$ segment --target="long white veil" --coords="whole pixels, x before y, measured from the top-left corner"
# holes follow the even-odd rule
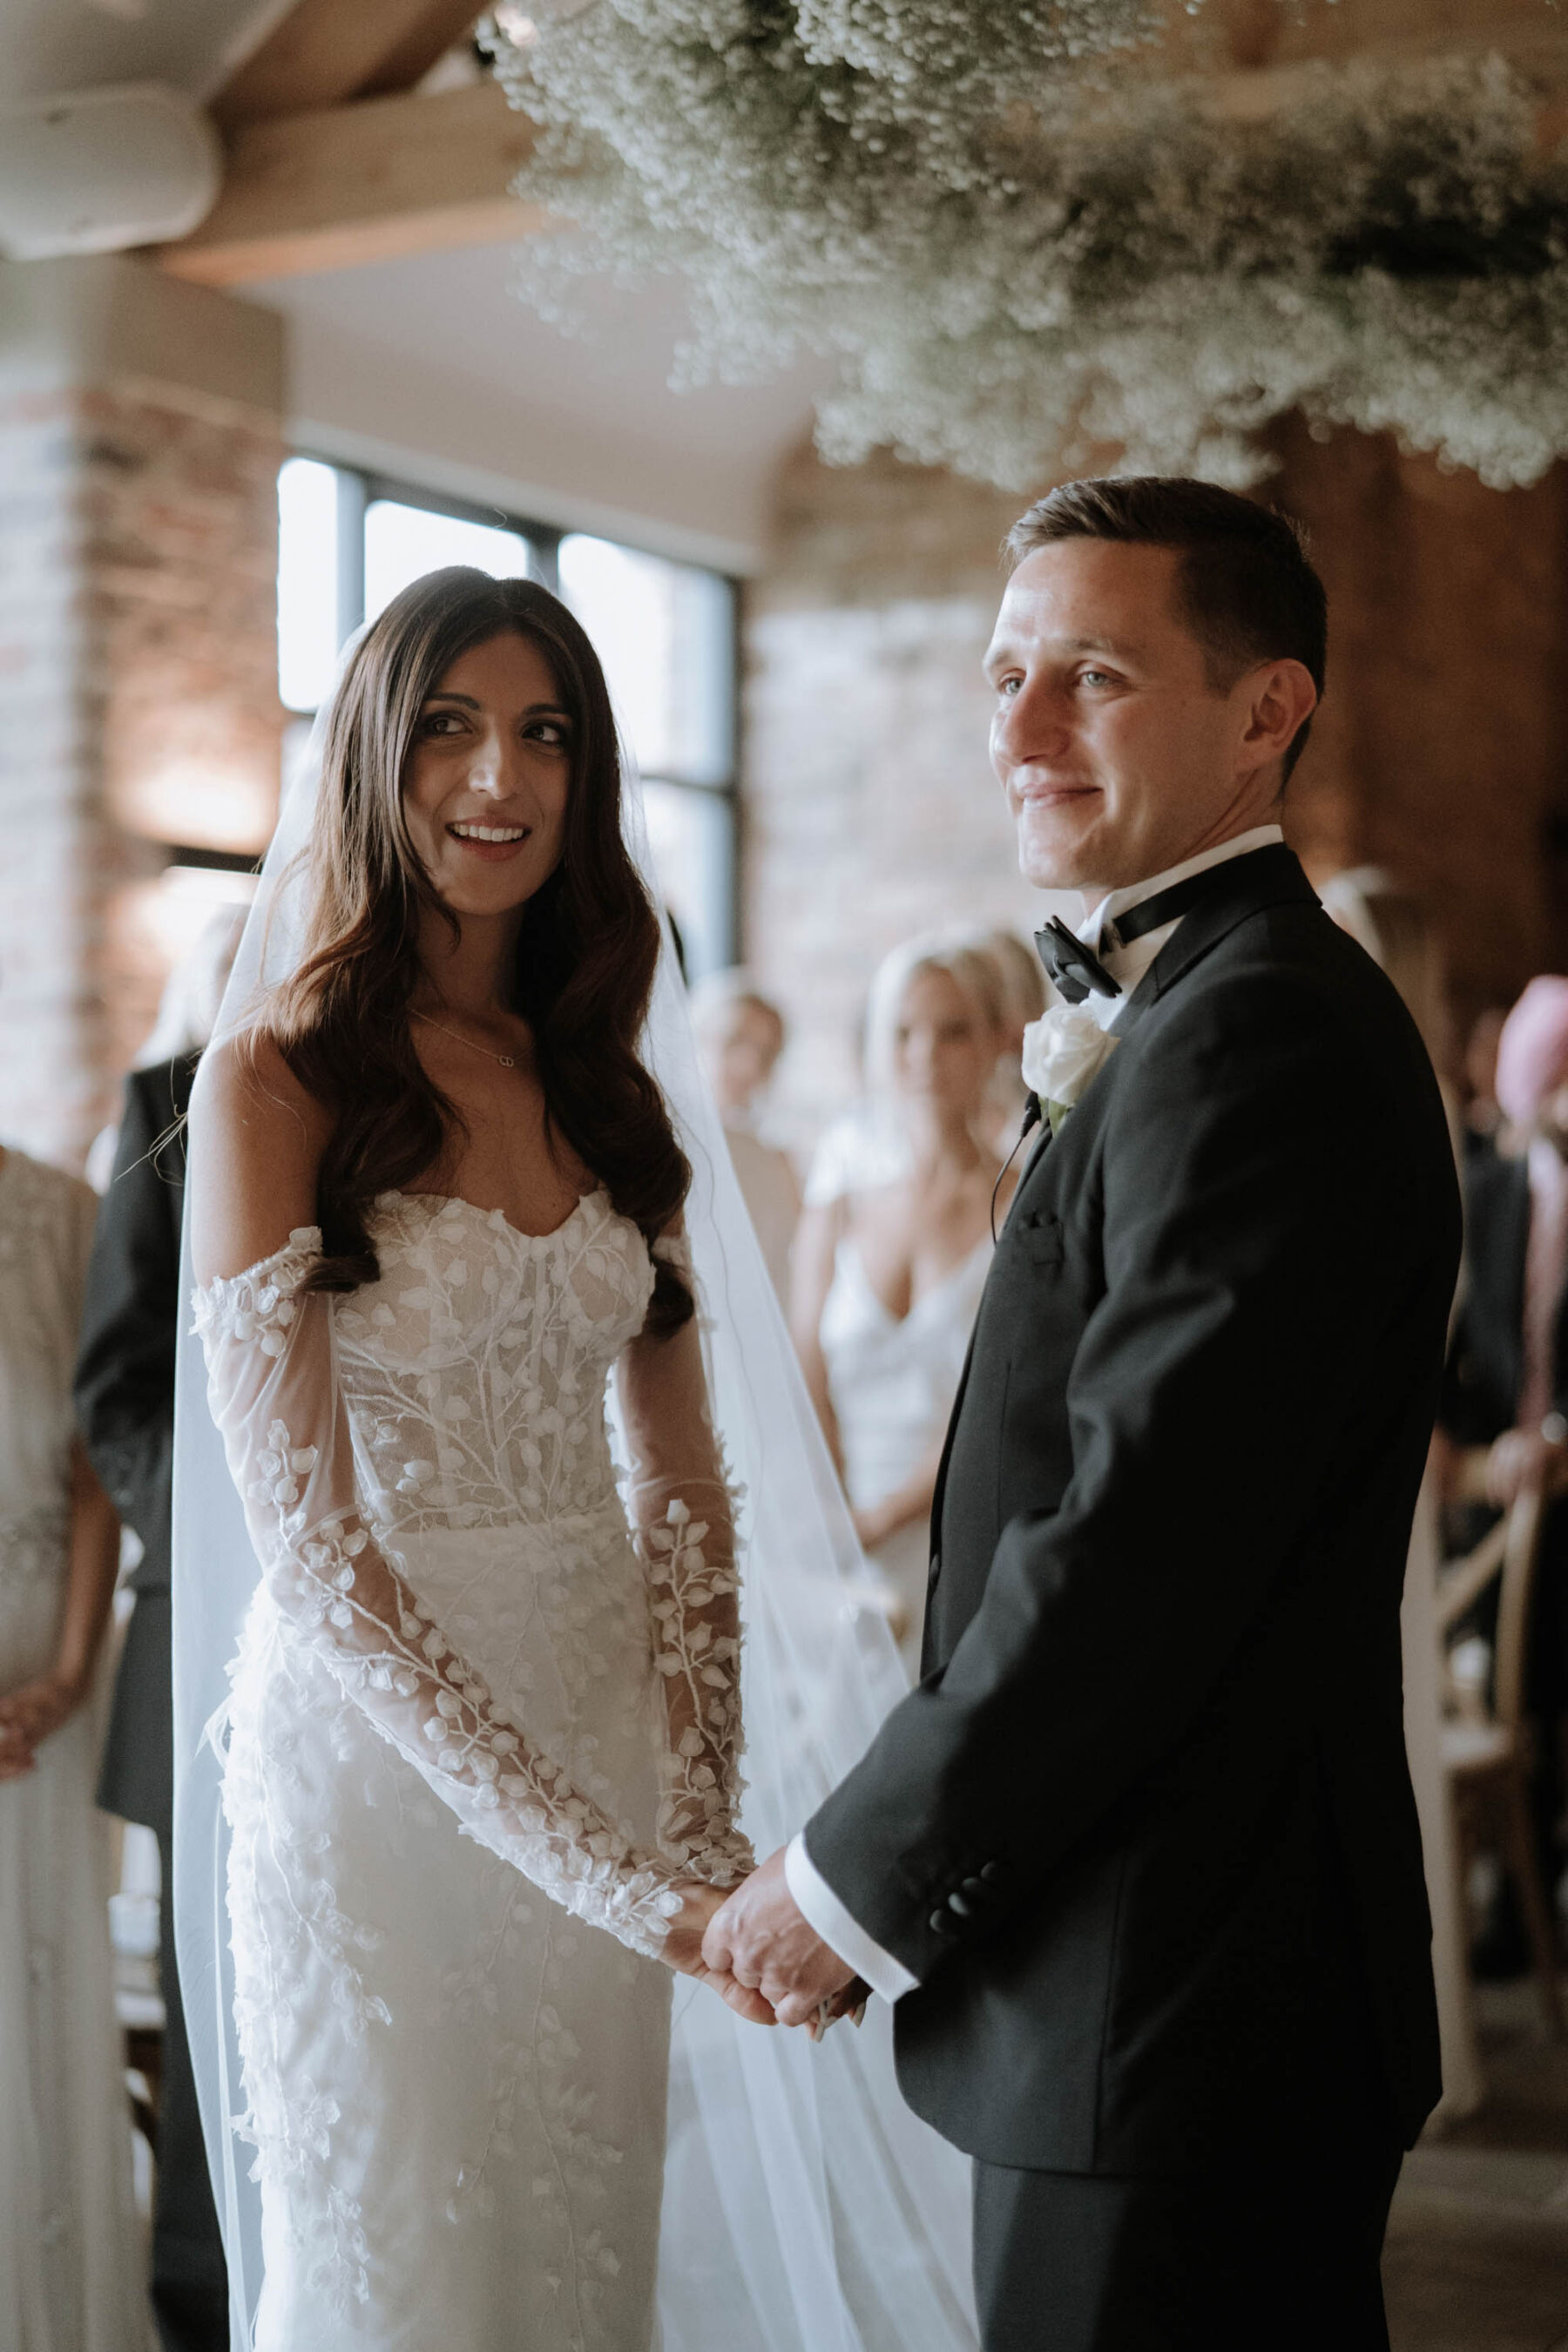
[[[745,2025],[703,1988],[676,1979],[667,2169],[659,2253],[659,2352],[973,2352],[968,2165],[903,2105],[893,2076],[890,2011],[874,2000],[860,2031],[841,2023],[817,2046],[804,2033]],[[686,1214],[703,1310],[714,1412],[743,1500],[742,1528],[747,1793],[742,1817],[760,1858],[785,1842],[858,1759],[905,1686],[895,1647],[880,1613],[863,1604],[862,1559],[734,1175],[700,1063],[667,926],[644,1049],[695,1173]],[[259,1573],[207,1402],[200,1341],[183,1331],[177,1380],[174,1527],[176,1927],[187,2026],[230,2269],[231,2352],[249,2352],[262,2273],[259,2195],[233,2126],[243,2110],[226,1904],[226,1838],[221,1802],[227,1671]],[[238,1030],[297,958],[324,723],[320,719],[291,782],[225,999],[218,1034]],[[640,793],[624,750],[623,819],[627,845],[658,901]],[[183,1307],[192,1295],[187,1238],[180,1278]],[[198,1106],[189,1150],[204,1150]]]

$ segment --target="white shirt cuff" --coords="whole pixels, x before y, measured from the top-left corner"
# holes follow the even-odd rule
[[[897,1958],[884,1950],[855,1920],[810,1860],[802,1833],[795,1835],[785,1851],[784,1873],[790,1894],[813,1929],[833,1951],[889,2004],[918,1985],[919,1979]]]

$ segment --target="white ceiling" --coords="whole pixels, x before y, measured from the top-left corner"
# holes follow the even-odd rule
[[[208,95],[289,5],[291,0],[0,0],[0,96],[16,100],[151,79],[167,82],[202,99]]]
[[[454,467],[496,478],[496,497],[508,480],[542,518],[626,529],[640,518],[646,541],[750,570],[765,541],[771,481],[782,458],[807,434],[821,368],[805,365],[768,385],[671,392],[668,380],[683,323],[683,297],[668,280],[632,293],[596,280],[582,289],[589,335],[571,338],[540,320],[514,292],[515,249],[494,247],[410,258],[252,287],[246,295],[283,312],[292,324],[295,434],[351,457],[353,436],[437,461],[432,487],[458,488]]]

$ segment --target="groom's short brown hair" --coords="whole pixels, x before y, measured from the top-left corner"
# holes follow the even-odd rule
[[[1294,658],[1309,670],[1321,698],[1325,683],[1327,606],[1322,583],[1308,558],[1302,533],[1289,518],[1214,485],[1185,478],[1082,478],[1058,486],[1025,512],[1006,534],[1002,550],[1010,571],[1041,548],[1077,537],[1170,548],[1179,553],[1176,590],[1179,615],[1204,650],[1210,685],[1225,693],[1247,669],[1271,659]],[[1306,744],[1310,719],[1302,724],[1283,760],[1283,773],[1288,778]]]

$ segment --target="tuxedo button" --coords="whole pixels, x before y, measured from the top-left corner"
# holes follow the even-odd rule
[[[962,1883],[963,1893],[967,1896],[978,1899],[984,1898],[988,1893],[987,1884],[981,1876],[965,1878]]]
[[[931,1931],[938,1936],[946,1937],[953,1935],[956,1931],[945,1910],[938,1909],[931,1915],[929,1924]]]
[[[983,1881],[989,1885],[996,1885],[1005,1876],[1005,1865],[995,1862],[990,1862],[982,1866],[980,1875]]]
[[[947,1897],[948,1908],[961,1918],[969,1918],[974,1915],[975,1905],[963,1892],[954,1891]]]

